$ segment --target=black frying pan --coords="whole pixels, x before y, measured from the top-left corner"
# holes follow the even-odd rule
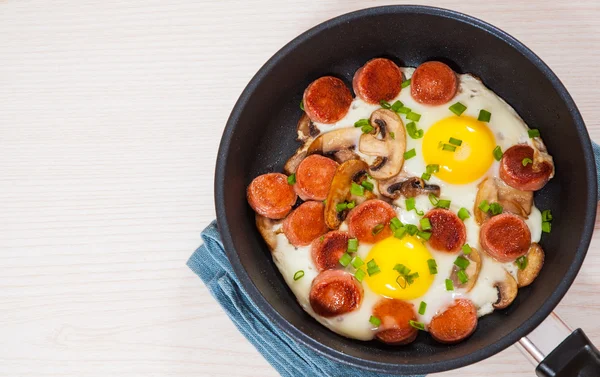
[[[596,212],[596,175],[591,143],[583,121],[574,102],[557,77],[532,51],[504,32],[475,18],[444,9],[416,6],[391,6],[368,9],[347,14],[325,22],[299,36],[274,55],[259,71],[245,89],[231,113],[221,142],[216,169],[215,194],[218,222],[227,254],[239,279],[254,302],[274,322],[293,338],[323,354],[345,363],[376,371],[401,374],[438,372],[464,366],[486,358],[513,344],[533,330],[552,312],[572,283],[583,261],[591,238]],[[555,161],[556,175],[544,189],[536,193],[535,202],[539,208],[551,209],[554,216],[552,233],[543,237],[541,243],[546,253],[546,263],[535,283],[520,290],[517,299],[509,308],[481,318],[476,332],[466,341],[450,346],[437,343],[422,331],[415,342],[407,346],[392,347],[376,342],[361,342],[339,336],[318,323],[302,310],[272,261],[269,251],[255,227],[254,213],[246,202],[245,189],[254,177],[267,172],[279,171],[297,147],[295,127],[301,113],[298,104],[307,85],[320,76],[333,75],[342,79],[351,87],[353,73],[370,58],[389,57],[401,66],[416,66],[427,60],[442,60],[459,73],[473,73],[514,108],[531,127],[540,129],[546,144]],[[593,348],[582,348],[586,340],[577,332],[578,347],[568,344],[568,351],[591,351],[583,357],[593,356]],[[538,368],[539,376],[552,375],[543,368]],[[600,376],[598,368],[588,376]]]

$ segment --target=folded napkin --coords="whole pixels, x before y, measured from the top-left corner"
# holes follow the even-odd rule
[[[240,284],[224,251],[215,220],[202,232],[203,243],[188,260],[187,264],[203,281],[211,293],[220,304],[239,330],[257,349],[274,368],[284,377],[378,377],[385,377],[390,375],[376,373],[348,366],[332,360],[320,355],[292,339],[266,318],[250,299]],[[598,176],[600,177],[600,145],[593,143],[594,154]],[[600,183],[597,195],[600,199]]]

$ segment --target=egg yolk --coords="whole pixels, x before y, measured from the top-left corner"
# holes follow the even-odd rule
[[[425,246],[416,237],[410,236],[406,236],[401,239],[390,237],[383,240],[375,244],[369,252],[366,261],[374,260],[381,272],[373,275],[365,277],[365,281],[373,292],[387,297],[406,300],[415,299],[425,294],[434,280],[434,276],[430,274],[427,260],[432,259],[431,255]],[[412,284],[407,284],[398,271],[394,269],[400,263],[410,270],[410,274],[418,273],[418,277],[414,278]]]
[[[424,137],[422,146],[423,154],[426,164],[439,164],[439,170],[435,175],[443,181],[454,184],[464,184],[474,181],[487,172],[493,162],[493,151],[496,145],[494,135],[485,124],[470,116],[452,116],[439,121],[429,128]],[[450,138],[456,139],[462,142],[459,147],[450,143]],[[444,143],[451,147],[456,147],[455,151],[443,150]]]

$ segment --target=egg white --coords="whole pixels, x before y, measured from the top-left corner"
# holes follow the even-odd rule
[[[482,262],[481,270],[475,286],[468,293],[461,289],[446,292],[445,281],[450,275],[457,255],[436,251],[424,243],[438,264],[438,272],[431,286],[423,296],[411,301],[417,309],[422,301],[428,303],[425,315],[418,315],[418,320],[427,325],[435,315],[441,312],[457,298],[462,297],[470,299],[478,309],[478,317],[491,313],[499,295],[493,284],[504,279],[506,270],[516,277],[515,263],[500,263],[489,257],[482,251],[479,241],[479,227],[473,217],[473,210],[478,184],[487,177],[498,177],[499,163],[495,160],[486,173],[474,182],[459,185],[445,182],[433,175],[428,182],[441,187],[441,198],[451,199],[450,210],[456,213],[462,207],[467,208],[472,216],[464,221],[467,232],[467,243],[480,251]],[[435,123],[454,114],[447,108],[455,102],[462,102],[467,108],[463,114],[477,118],[480,110],[485,109],[493,114],[487,125],[494,135],[496,142],[504,151],[513,145],[521,143],[532,143],[527,133],[528,127],[515,111],[503,100],[483,85],[481,81],[469,74],[458,75],[459,87],[457,94],[450,103],[438,106],[423,105],[415,101],[410,94],[410,88],[405,88],[391,103],[398,100],[421,116],[417,126],[425,132]],[[372,340],[376,331],[369,321],[374,305],[382,296],[373,292],[367,284],[363,284],[364,296],[361,306],[353,312],[332,318],[325,318],[315,314],[309,303],[309,295],[312,282],[318,273],[311,259],[310,246],[296,248],[290,244],[284,234],[280,232],[277,236],[277,245],[273,252],[273,258],[279,270],[304,310],[321,323],[340,335],[361,340]],[[371,113],[381,107],[367,103],[355,97],[347,115],[334,125],[314,123],[323,133],[340,128],[352,127],[357,120],[370,118]],[[403,170],[407,175],[420,177],[426,166],[422,151],[422,138],[415,140],[407,136],[407,150],[415,149],[417,156],[404,162]],[[407,211],[404,198],[399,198],[394,203],[398,218],[404,223],[418,225],[421,218],[415,211]],[[541,213],[534,205],[526,222],[530,230],[532,242],[539,242],[541,235]],[[426,212],[434,207],[427,196],[420,196],[416,198],[416,208]],[[364,260],[373,245],[361,243],[357,253]],[[407,79],[412,76],[415,68],[400,68]],[[304,270],[304,277],[294,282],[293,275],[300,270]],[[357,152],[366,162],[371,163],[375,158]],[[347,230],[347,225],[344,221],[339,230]],[[410,122],[401,114],[404,124]],[[279,231],[279,224],[274,231]]]

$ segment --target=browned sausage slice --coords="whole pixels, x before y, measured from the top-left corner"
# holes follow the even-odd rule
[[[309,301],[314,312],[319,315],[325,317],[331,317],[338,316],[353,311],[359,307],[363,298],[363,287],[350,273],[340,270],[325,270],[318,275],[313,281],[309,296]]]
[[[394,209],[387,203],[377,198],[372,200],[368,200],[351,210],[347,218],[349,232],[352,237],[356,237],[359,241],[367,243],[375,243],[386,238],[391,236],[392,232],[389,226],[390,220],[396,216]]]
[[[486,253],[500,262],[510,262],[521,256],[526,254],[531,243],[531,236],[530,231],[526,223],[520,217],[510,213],[504,213],[493,217],[484,222],[480,230],[480,242],[482,247]]]
[[[389,101],[396,97],[401,92],[402,77],[402,73],[396,64],[389,59],[381,58],[376,58],[369,61],[359,69],[356,72],[353,79],[353,89],[357,96],[367,103],[377,104],[382,100]]]
[[[287,183],[287,176],[279,173],[270,173],[256,177],[250,184],[247,189],[247,199],[251,207],[259,214],[268,218],[275,219],[282,219],[288,214],[297,200],[297,196],[292,186]]]
[[[290,243],[296,247],[309,245],[316,238],[324,234],[328,231],[324,218],[324,204],[321,202],[309,201],[302,204],[293,211],[283,222],[283,230]]]
[[[500,164],[499,174],[501,179],[510,186],[519,190],[526,191],[536,191],[541,189],[549,180],[553,172],[553,167],[549,162],[543,161],[539,163],[534,163],[534,149],[528,145],[524,144],[519,144],[511,147],[504,152]],[[523,159],[529,159],[530,163],[523,164]]]
[[[339,266],[339,259],[346,253],[349,237],[348,233],[340,231],[331,231],[324,236],[316,239],[312,242],[311,249],[311,253],[312,259],[318,271],[326,270],[335,268]]]
[[[454,304],[445,310],[444,312],[433,317],[429,325],[429,331],[433,338],[439,342],[444,343],[457,343],[471,335],[475,330],[477,326],[477,311],[474,305],[470,300],[464,299],[457,299]]]
[[[450,101],[456,94],[458,87],[458,80],[456,74],[450,67],[443,63],[438,61],[430,61],[422,64],[415,70],[411,78],[411,95],[417,102],[428,105],[441,105]]]
[[[428,242],[436,250],[447,252],[455,252],[459,251],[466,241],[466,228],[464,224],[455,213],[446,209],[437,208],[429,211],[424,217],[429,219],[431,226],[431,236]]]
[[[315,200],[322,201],[326,199],[332,181],[338,166],[336,162],[320,155],[312,155],[305,158],[299,165],[296,171],[296,183],[294,187],[298,195],[304,200]]]
[[[416,321],[417,319],[413,304],[397,299],[382,299],[374,306],[373,315],[382,321],[375,336],[379,340],[387,344],[400,345],[404,345],[413,342],[418,335],[418,330],[409,324],[410,320]]]
[[[303,104],[306,113],[312,121],[328,124],[335,123],[342,119],[347,113],[350,107],[352,100],[352,94],[341,79],[330,76],[326,76],[313,81],[306,89],[303,96]]]

